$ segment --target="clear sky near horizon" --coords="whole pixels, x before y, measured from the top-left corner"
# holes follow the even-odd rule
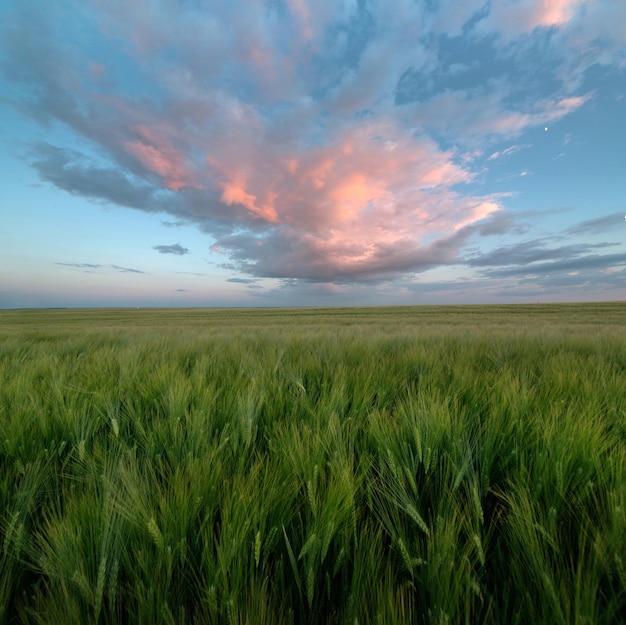
[[[626,0],[138,0],[5,0],[0,7],[0,308],[99,306],[306,306],[626,300]]]

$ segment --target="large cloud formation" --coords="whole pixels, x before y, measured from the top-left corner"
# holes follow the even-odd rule
[[[215,249],[227,255],[233,267],[255,277],[295,278],[321,282],[365,280],[422,271],[434,266],[459,262],[461,251],[471,237],[502,231],[513,222],[505,213],[501,195],[470,192],[480,169],[476,158],[502,139],[514,139],[530,128],[557,121],[584,105],[593,95],[581,91],[578,75],[594,63],[615,63],[626,40],[625,19],[605,20],[619,11],[612,0],[471,0],[438,2],[335,0],[287,0],[210,2],[205,9],[196,3],[108,1],[23,4],[3,34],[12,56],[4,59],[4,72],[16,87],[8,97],[24,112],[52,130],[60,125],[80,138],[82,147],[37,143],[29,155],[42,180],[88,199],[167,215],[179,222],[195,224],[213,238]],[[520,73],[531,76],[533,40],[542,41],[550,34],[550,85],[527,84],[532,97],[518,98]],[[460,35],[471,62],[458,62]]]

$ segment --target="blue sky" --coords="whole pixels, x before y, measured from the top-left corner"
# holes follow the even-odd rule
[[[78,1],[8,0],[0,7],[0,166],[4,174],[0,199],[0,307],[97,306],[306,306],[626,300],[626,3],[613,0],[380,0]]]

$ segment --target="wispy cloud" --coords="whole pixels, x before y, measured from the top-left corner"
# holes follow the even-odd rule
[[[178,244],[166,245],[159,245],[152,247],[157,251],[162,254],[185,255],[189,253],[189,249],[186,248],[177,243]]]
[[[528,275],[545,274],[553,275],[565,272],[572,272],[588,270],[605,270],[612,267],[621,266],[626,264],[626,253],[598,255],[600,254],[590,254],[556,259],[549,262],[536,262],[531,265],[515,265],[491,269],[484,271],[484,275],[503,277]],[[576,281],[581,281],[578,277]]]
[[[611,231],[618,227],[623,228],[625,227],[625,213],[620,212],[584,221],[567,229],[567,233],[571,235],[579,235],[603,233]]]
[[[247,284],[245,285],[257,283],[256,282],[256,280],[252,279],[236,278],[230,278],[226,280],[228,282],[242,284]]]
[[[509,156],[521,150],[533,147],[529,144],[523,144],[521,145],[513,145],[500,151],[493,152],[488,158],[487,160],[494,160],[508,156]]]
[[[55,265],[70,267],[75,268],[92,271],[109,268],[122,273],[130,273],[145,274],[146,272],[137,269],[124,267],[113,264],[109,265],[86,263],[54,262]]]
[[[511,244],[499,246],[488,252],[470,251],[463,260],[465,265],[475,269],[480,276],[492,281],[504,281],[508,283],[497,293],[514,296],[531,295],[528,284],[539,290],[532,293],[546,295],[551,288],[558,289],[583,290],[590,292],[619,293],[626,287],[626,254],[621,241],[577,242],[558,244],[577,235],[605,234],[613,230],[620,214],[612,214],[581,222],[553,235],[524,240]]]
[[[617,243],[579,244],[573,244],[555,247],[548,247],[546,239],[538,239],[501,247],[489,252],[467,260],[468,265],[477,267],[484,266],[499,266],[512,265],[527,267],[532,263],[548,260],[567,260],[581,257],[593,250],[615,246]]]
[[[137,269],[118,266],[119,265],[111,265],[111,267],[117,271],[124,273],[130,273],[143,274],[146,272]]]
[[[84,263],[76,263],[58,262],[53,263],[57,265],[79,268],[84,269],[96,269],[101,267],[102,265],[98,264]]]

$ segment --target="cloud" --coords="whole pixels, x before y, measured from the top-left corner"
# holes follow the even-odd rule
[[[513,145],[500,151],[493,152],[488,158],[489,161],[498,159],[509,156],[521,150],[533,147],[529,144],[524,144],[522,145]]]
[[[144,124],[140,124],[129,127],[129,131],[133,139],[123,142],[122,145],[128,154],[134,157],[143,168],[159,177],[165,186],[172,191],[176,191],[188,186],[198,186],[194,179],[194,175],[188,166],[185,156],[170,143],[166,132],[159,132]]]
[[[487,252],[482,252],[477,248],[467,248],[463,264],[474,271],[479,280],[474,280],[476,288],[483,288],[480,284],[485,280],[491,284],[490,295],[521,298],[537,296],[558,300],[559,294],[565,294],[571,299],[573,293],[609,299],[622,296],[626,287],[626,255],[623,251],[623,243],[616,241],[582,242],[578,240],[567,242],[573,236],[599,234],[609,231],[611,224],[624,217],[620,214],[611,215],[584,221],[561,232],[539,238],[523,240],[512,244],[498,246]],[[521,219],[533,217],[533,213],[517,216],[517,234],[523,235],[529,232],[529,228],[524,229]],[[514,228],[510,228],[509,232],[514,232]]]
[[[578,258],[592,250],[610,247],[618,244],[605,242],[596,244],[572,244],[553,248],[545,247],[546,239],[538,239],[496,248],[492,251],[466,260],[467,265],[476,267],[516,265],[527,268],[534,267],[531,263],[548,260],[561,260],[566,262],[570,259]]]
[[[626,287],[626,269],[604,269],[592,265],[572,271],[549,271],[517,278],[513,281],[506,275],[501,281],[492,276],[488,279],[495,282],[494,294],[500,297],[532,298],[551,299],[555,301],[561,300],[564,296],[571,300],[572,293],[576,294],[576,299],[608,299],[623,298]]]
[[[41,179],[71,194],[95,201],[138,209],[148,212],[164,211],[169,199],[157,187],[134,177],[129,173],[118,168],[99,165],[86,155],[73,149],[61,148],[40,142],[31,148],[27,157]]]
[[[189,249],[186,248],[177,243],[172,245],[158,245],[153,247],[153,249],[157,250],[159,253],[164,254],[185,255],[189,253]]]
[[[479,268],[481,275],[492,278],[502,278],[531,276],[533,280],[542,275],[558,275],[567,273],[569,277],[564,279],[569,283],[578,284],[582,283],[582,277],[576,272],[596,272],[626,265],[626,253],[599,254],[594,251],[619,246],[619,243],[605,242],[593,244],[572,244],[555,247],[548,247],[549,239],[537,239],[497,248],[488,253],[466,258],[464,263],[471,267]]]
[[[122,267],[117,265],[110,265],[112,268],[120,272],[125,273],[132,273],[143,274],[146,272],[137,269],[131,268]]]
[[[136,269],[123,267],[113,264],[109,265],[105,265],[88,263],[77,263],[59,262],[55,262],[56,265],[64,266],[88,270],[93,270],[105,268],[111,268],[119,272],[124,273],[132,273],[143,274],[146,272]]]
[[[563,119],[585,106],[594,97],[571,78],[590,58],[574,41],[590,42],[585,17],[596,23],[612,14],[604,0],[527,0],[412,2],[351,2],[291,0],[280,2],[212,3],[209,11],[196,3],[45,3],[23,1],[3,30],[8,51],[2,68],[13,89],[7,99],[49,133],[49,140],[33,144],[27,158],[42,181],[87,200],[165,215],[164,226],[193,225],[214,239],[214,249],[229,256],[229,265],[251,276],[301,280],[323,284],[389,279],[463,261],[463,249],[474,238],[518,229],[506,208],[506,194],[485,193],[475,184],[483,166],[474,155],[484,153],[493,161],[528,146],[520,143],[496,151],[495,144],[517,138],[527,130]],[[604,29],[608,43],[604,63],[615,63],[622,29],[612,25]],[[520,83],[526,88],[540,61],[551,79],[534,81],[527,97],[520,97]],[[159,253],[186,254],[189,250],[179,244],[154,246]],[[60,38],[57,24],[67,25]]]
[[[617,254],[607,254],[603,255],[591,254],[580,256],[562,258],[548,262],[537,262],[527,266],[518,265],[490,270],[482,272],[486,275],[494,277],[502,277],[526,275],[549,274],[582,271],[592,269],[596,270],[601,269],[605,270],[609,268],[626,264],[626,253],[619,253]],[[580,282],[579,277],[575,282]]]
[[[619,224],[622,228],[624,225],[624,213],[619,212],[596,218],[584,221],[574,226],[570,227],[567,231],[568,234],[573,235],[594,234],[607,232],[613,230]]]
[[[263,288],[257,281],[256,279],[230,278],[225,281],[232,283],[245,285],[247,289],[258,290],[262,290]]]
[[[82,263],[70,263],[60,262],[56,262],[53,264],[64,266],[87,269],[94,269],[99,268],[102,266],[100,264]]]
[[[492,3],[491,10],[481,26],[485,28],[489,28],[507,37],[519,36],[520,34],[529,32],[537,28],[563,28],[570,22],[579,10],[581,10],[588,0],[524,0],[520,1],[498,0]]]
[[[540,127],[547,123],[553,123],[574,112],[593,97],[592,92],[576,96],[541,100],[535,102],[521,110],[508,104],[508,99],[512,94],[512,89],[504,83],[501,90],[479,95],[475,95],[468,91],[444,92],[423,103],[416,103],[405,106],[407,118],[416,124],[428,125],[452,141],[470,146],[479,145],[489,145],[490,141],[516,138],[529,129]]]

